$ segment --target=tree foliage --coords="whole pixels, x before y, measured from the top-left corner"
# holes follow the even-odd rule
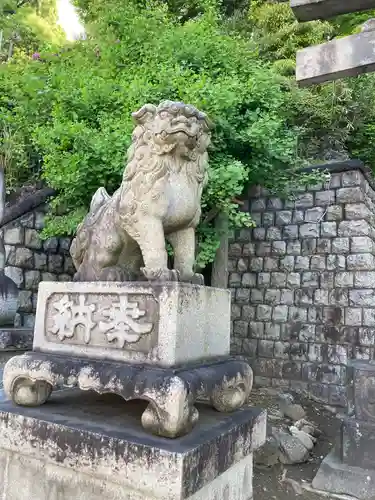
[[[252,32],[259,47],[261,57],[272,62],[283,61],[283,65],[279,64],[279,68],[284,67],[287,71],[284,73],[288,74],[291,69],[294,74],[295,60],[296,51],[311,45],[315,45],[323,42],[333,35],[333,26],[327,22],[315,21],[307,23],[299,23],[295,17],[292,10],[289,5],[289,2],[275,3],[270,3],[259,0],[251,3],[250,18],[252,22]]]
[[[273,188],[295,177],[296,168],[300,165],[296,152],[298,129],[289,122],[288,109],[293,89],[284,88],[282,80],[270,68],[258,62],[255,47],[247,39],[222,33],[219,13],[209,4],[202,15],[182,24],[163,4],[152,2],[145,7],[138,2],[113,2],[109,4],[96,0],[90,2],[89,28],[92,38],[56,55],[41,54],[41,60],[18,60],[11,68],[7,66],[2,99],[6,118],[19,148],[19,162],[29,163],[31,151],[41,161],[42,177],[59,192],[52,206],[61,214],[52,216],[47,232],[72,232],[88,205],[94,191],[103,184],[111,193],[120,184],[124,163],[124,152],[129,145],[132,130],[131,113],[146,102],[156,103],[166,98],[190,102],[207,112],[216,125],[211,154],[210,184],[204,196],[203,207],[206,215],[214,208],[227,212],[234,226],[250,223],[248,217],[239,210],[233,199],[241,193],[248,179],[261,181]],[[206,245],[201,247],[199,262],[202,266],[212,258],[217,242],[210,217],[204,217],[199,233]],[[11,73],[12,81],[6,85]]]
[[[202,267],[213,258],[219,240],[213,226],[213,216],[220,210],[228,214],[232,228],[252,223],[249,216],[240,211],[235,200],[249,183],[259,183],[276,192],[286,192],[301,183],[311,180],[299,172],[303,162],[325,160],[330,152],[353,151],[370,159],[370,146],[366,150],[364,138],[372,134],[370,110],[362,120],[354,119],[360,106],[355,99],[370,99],[371,92],[365,83],[353,87],[344,82],[303,90],[297,88],[291,75],[296,49],[322,41],[338,31],[334,24],[317,22],[301,25],[296,22],[287,4],[269,3],[262,1],[227,0],[223,3],[212,0],[167,1],[131,0],[124,2],[117,0],[78,0],[88,33],[87,40],[53,50],[44,43],[30,42],[27,50],[18,50],[7,64],[0,64],[0,149],[8,148],[8,180],[18,185],[33,176],[40,177],[57,190],[45,234],[72,234],[88,208],[93,193],[101,185],[112,193],[121,182],[125,151],[129,145],[132,129],[131,113],[146,102],[157,103],[165,98],[188,102],[207,112],[216,125],[210,156],[210,181],[203,198],[203,219],[199,228],[200,248],[197,263]],[[38,52],[38,58],[29,57],[33,50]],[[361,128],[363,137],[354,135]]]
[[[372,104],[375,91],[373,74],[312,87],[295,93],[296,103],[295,124],[302,128],[299,140],[299,154],[310,159],[311,162],[341,158],[346,155],[360,158],[375,169],[375,156],[368,141],[373,142],[371,133],[374,114]],[[263,0],[253,0],[251,4],[248,33],[258,44],[260,57],[265,61],[269,61],[277,72],[294,78],[296,54],[297,50],[313,45],[323,43],[333,38],[345,36],[358,32],[364,22],[375,15],[375,11],[370,11],[339,16],[324,22],[316,21],[305,23],[297,23],[288,2],[278,2]]]
[[[56,14],[55,0],[0,0],[0,30],[1,34],[0,55],[0,61],[6,61],[16,53],[24,52],[29,55],[42,48],[63,42],[64,38],[62,33],[56,23],[57,19]]]

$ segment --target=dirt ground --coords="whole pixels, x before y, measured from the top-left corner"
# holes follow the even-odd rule
[[[339,422],[335,409],[303,398],[295,398],[295,402],[300,403],[306,411],[306,419],[314,423],[322,433],[314,448],[309,461],[305,464],[284,466],[280,464],[271,468],[261,468],[255,465],[254,474],[254,499],[259,500],[306,500],[321,500],[323,496],[307,491],[299,485],[309,485],[313,479],[323,458],[327,455],[332,448],[339,433]],[[277,427],[280,422],[285,422],[272,415],[278,413],[277,394],[275,390],[260,389],[253,391],[251,398],[252,405],[268,409],[269,424]],[[334,498],[328,495],[324,497],[328,499]]]

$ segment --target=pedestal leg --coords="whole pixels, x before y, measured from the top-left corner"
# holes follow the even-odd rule
[[[53,388],[48,382],[41,380],[34,380],[24,377],[20,377],[13,381],[12,388],[10,396],[14,404],[24,406],[39,406],[44,404],[50,396]]]
[[[234,378],[224,377],[221,383],[214,388],[210,398],[212,406],[217,410],[221,412],[232,412],[237,410],[244,406],[248,400],[252,389],[253,381],[253,374],[251,368],[250,367],[242,373],[238,373]]]
[[[142,424],[145,429],[157,435],[170,438],[175,438],[188,433],[196,423],[199,416],[198,411],[193,404],[193,398],[185,381],[178,377],[174,376],[166,380],[165,384],[154,391],[149,391],[144,393],[143,397],[151,401],[142,416]]]

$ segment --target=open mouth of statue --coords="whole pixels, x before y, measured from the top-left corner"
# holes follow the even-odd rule
[[[165,137],[168,135],[174,135],[178,133],[182,133],[191,138],[196,138],[197,136],[196,129],[195,131],[191,131],[185,127],[176,127],[171,129],[170,129],[166,132]],[[163,132],[161,135],[162,135],[163,138]]]

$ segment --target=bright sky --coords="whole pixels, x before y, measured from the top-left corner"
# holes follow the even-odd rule
[[[66,34],[67,39],[70,41],[81,39],[85,37],[85,32],[84,28],[79,19],[76,9],[72,4],[70,0],[57,0],[57,4],[58,22]]]

